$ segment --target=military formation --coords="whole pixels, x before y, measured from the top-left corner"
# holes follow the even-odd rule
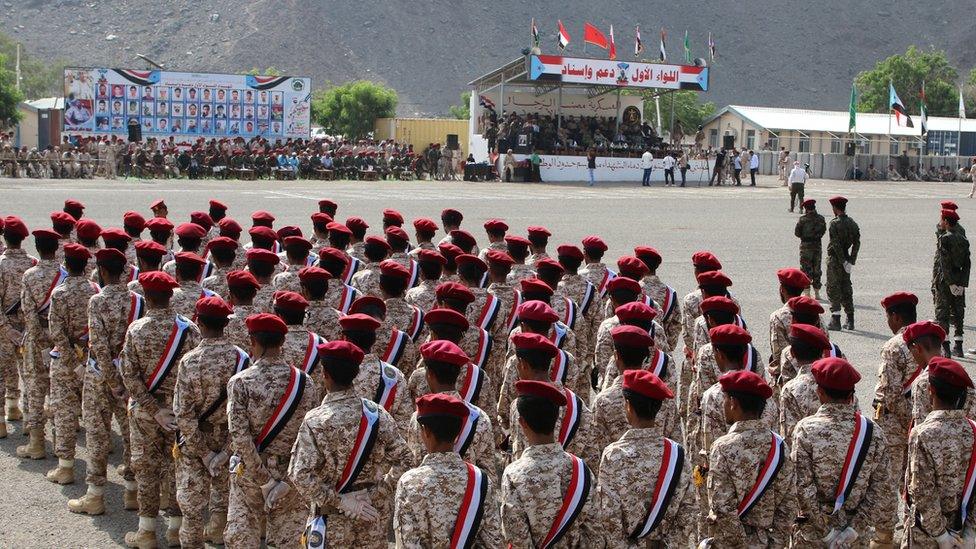
[[[828,224],[808,198],[794,232],[800,241],[799,267],[776,271],[781,307],[769,315],[770,356],[760,356],[719,258],[704,249],[692,255],[696,288],[682,297],[659,273],[663,257],[646,244],[606,265],[607,244],[597,235],[552,247],[550,230],[538,225],[517,236],[501,218],[485,221],[482,246],[455,209],[407,224],[399,211],[384,209],[380,228],[354,216],[339,221],[337,202],[322,199],[309,227],[279,226],[269,211],[253,211],[248,235],[219,200],[174,224],[162,199],[149,204],[150,215],[126,211],[117,227],[100,227],[74,199],[32,232],[18,216],[3,217],[0,270],[0,370],[6,410],[0,438],[8,436],[7,423],[21,423],[20,459],[58,459],[45,478],[59,485],[75,483],[78,433],[85,430],[87,492],[65,504],[74,513],[136,512],[124,542],[129,547],[368,547],[851,547],[973,547],[976,542],[976,389],[959,362],[971,255],[955,204],[943,201],[937,228],[932,284],[936,321],[917,318],[918,295],[896,291],[880,302],[893,336],[882,345],[873,402],[856,399],[861,376],[829,334],[854,327],[852,274],[860,244],[859,229],[840,196],[829,199],[834,215]],[[105,498],[113,429],[121,435],[122,501]],[[826,282],[830,319],[820,301],[823,235],[827,235]],[[156,536],[161,514],[165,535]]]

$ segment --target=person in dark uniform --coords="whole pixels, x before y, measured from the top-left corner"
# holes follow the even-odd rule
[[[800,239],[799,256],[801,270],[810,278],[815,298],[819,300],[820,295],[822,268],[822,238],[826,231],[826,223],[824,217],[817,212],[815,199],[805,199],[801,205],[804,212],[798,220],[795,229],[795,236]]]
[[[954,345],[951,353],[958,357],[964,356],[963,345],[963,328],[965,309],[965,290],[968,285],[971,263],[968,239],[958,228],[959,214],[953,209],[943,209],[941,213],[933,273],[932,289],[936,321],[948,334],[950,322],[954,330]],[[948,341],[945,351],[948,356]]]
[[[845,329],[854,330],[854,314],[851,272],[856,261],[860,245],[860,236],[858,224],[846,214],[847,198],[840,196],[834,196],[828,200],[832,206],[835,217],[831,221],[829,227],[829,241],[827,251],[827,291],[832,318],[828,330],[841,330],[840,313],[842,307],[847,315]]]

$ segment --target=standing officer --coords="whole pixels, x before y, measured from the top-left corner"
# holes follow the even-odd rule
[[[965,289],[968,285],[971,264],[968,240],[964,234],[958,230],[959,215],[955,210],[943,209],[938,227],[941,232],[937,240],[932,286],[936,320],[948,334],[950,321],[953,326],[954,343],[952,353],[958,357],[964,356],[963,345],[963,330],[965,307]]]
[[[853,294],[851,282],[851,272],[856,261],[860,245],[860,234],[858,224],[846,214],[847,199],[842,196],[835,196],[829,199],[835,216],[831,221],[829,227],[829,241],[827,251],[827,290],[832,317],[828,330],[841,330],[840,313],[842,307],[847,315],[845,329],[854,331],[854,317]]]
[[[18,403],[20,396],[18,369],[22,358],[19,350],[22,345],[25,317],[21,299],[23,273],[36,264],[37,259],[29,255],[20,246],[29,234],[27,227],[19,217],[7,216],[3,221],[3,236],[5,248],[0,256],[0,312],[0,377],[4,381],[0,386],[0,394],[5,395],[6,410],[5,421],[21,420],[22,416]],[[6,437],[6,422],[0,422],[0,438]]]
[[[817,212],[815,199],[805,199],[801,205],[804,211],[797,222],[794,232],[796,237],[800,239],[799,259],[801,270],[810,278],[815,298],[819,300],[820,295],[822,268],[822,238],[827,229],[824,217]]]

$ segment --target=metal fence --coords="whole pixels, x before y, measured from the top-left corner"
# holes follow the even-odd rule
[[[855,157],[834,153],[800,153],[792,152],[788,168],[792,168],[792,161],[798,161],[802,164],[810,163],[809,173],[811,177],[827,179],[848,179],[856,160],[857,168],[865,174],[872,163],[879,172],[887,172],[888,166],[893,164],[897,169],[897,156],[889,155],[867,155],[859,154]],[[959,169],[970,167],[970,161],[968,157],[930,155],[917,155],[908,156],[910,166],[916,166],[921,173],[933,168],[939,169],[945,166],[957,173]],[[778,165],[779,153],[775,151],[760,151],[760,173],[768,175],[778,174]]]

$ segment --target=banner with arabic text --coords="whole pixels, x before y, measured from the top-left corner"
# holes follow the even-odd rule
[[[625,87],[676,89],[685,89],[699,91],[708,91],[708,68],[691,65],[678,65],[651,63],[626,62],[617,60],[578,58],[548,55],[531,55],[528,59],[527,72],[530,80]]]

